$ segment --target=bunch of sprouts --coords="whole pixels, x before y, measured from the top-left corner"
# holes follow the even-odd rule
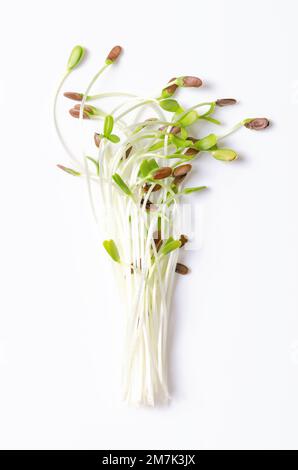
[[[76,102],[69,112],[72,117],[78,119],[81,132],[89,121],[96,121],[96,133],[90,132],[94,148],[93,155],[87,155],[83,148],[76,154],[70,148],[59,126],[57,114],[57,101],[65,81],[84,58],[84,47],[76,46],[72,51],[64,74],[58,87],[54,101],[54,122],[59,139],[72,162],[72,166],[57,165],[59,168],[72,175],[86,179],[92,211],[100,227],[103,247],[111,258],[116,268],[118,280],[126,298],[126,325],[123,373],[123,396],[127,403],[149,405],[168,401],[169,397],[167,378],[167,339],[171,300],[176,273],[184,275],[188,273],[188,267],[178,261],[180,251],[188,241],[187,235],[181,233],[181,202],[192,194],[206,189],[206,185],[188,186],[187,180],[194,164],[204,152],[219,161],[230,162],[237,158],[237,152],[221,145],[226,136],[243,127],[255,130],[265,129],[270,124],[266,118],[249,118],[243,120],[222,135],[214,132],[195,138],[193,125],[205,121],[215,127],[221,124],[213,115],[217,108],[235,104],[236,100],[231,98],[197,103],[186,109],[176,98],[180,89],[187,87],[199,88],[203,85],[201,79],[193,76],[184,76],[171,78],[155,97],[140,97],[130,93],[118,92],[91,94],[93,88],[102,73],[116,62],[122,51],[121,46],[115,46],[108,55],[103,65],[82,92],[64,92],[65,97]],[[119,99],[119,104],[111,110],[103,110],[101,102],[110,98]],[[150,110],[150,117],[143,117],[144,110]]]

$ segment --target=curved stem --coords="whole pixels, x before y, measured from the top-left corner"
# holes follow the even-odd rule
[[[83,112],[86,101],[90,91],[92,87],[99,77],[105,70],[110,64],[105,64],[94,76],[87,87],[85,91],[81,102],[80,109],[79,120],[81,124],[83,130]],[[97,223],[98,221],[96,211],[93,198],[91,186],[90,176],[87,157],[86,158],[83,146],[83,142],[82,142],[84,167],[86,178],[87,188],[91,207],[94,218]]]
[[[70,74],[72,70],[67,70],[62,77],[57,88],[54,98],[53,109],[53,115],[54,125],[56,132],[61,144],[68,155],[72,161],[79,165],[81,169],[81,165],[79,161],[73,153],[65,141],[59,126],[57,115],[57,104],[59,95],[62,88],[66,80]]]
[[[137,97],[137,95],[129,93],[123,92],[108,92],[106,93],[102,93],[94,95],[88,96],[87,95],[86,101],[93,101],[111,97],[117,97],[121,96],[132,97]]]

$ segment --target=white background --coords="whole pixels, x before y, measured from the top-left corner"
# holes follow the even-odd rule
[[[298,317],[298,159],[296,141],[298,121],[297,9],[294,1],[187,1],[114,2],[92,1],[10,1],[2,4],[0,23],[1,49],[0,57],[1,151],[0,191],[1,217],[0,274],[1,278],[0,357],[0,447],[7,449],[155,449],[298,448]],[[199,250],[185,254],[192,273],[177,282],[172,311],[171,362],[170,379],[173,399],[169,407],[153,409],[130,409],[121,403],[119,390],[120,340],[119,320],[121,312],[110,264],[101,247],[101,240],[91,215],[84,185],[57,170],[56,163],[69,164],[54,134],[50,109],[53,93],[71,49],[77,43],[85,45],[90,51],[85,63],[70,80],[66,88],[81,91],[113,45],[120,43],[126,51],[118,65],[103,78],[100,89],[122,89],[143,94],[158,90],[171,76],[189,74],[201,76],[206,86],[185,95],[192,100],[202,98],[234,97],[239,99],[239,106],[219,111],[225,126],[249,116],[268,116],[273,122],[271,129],[258,133],[244,129],[228,141],[242,155],[238,162],[225,164],[203,157],[197,164],[196,183],[209,185],[210,191],[195,197],[202,210],[202,242]]]

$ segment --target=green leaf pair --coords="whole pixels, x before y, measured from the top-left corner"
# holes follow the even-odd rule
[[[103,133],[104,137],[113,143],[118,143],[120,140],[119,136],[115,135],[117,134],[112,134],[113,129],[114,125],[114,119],[112,115],[108,115],[105,117],[104,124],[104,129]]]
[[[118,249],[114,241],[112,239],[110,240],[105,240],[103,243],[103,245],[105,249],[112,259],[116,262],[120,263],[120,258],[119,254]]]

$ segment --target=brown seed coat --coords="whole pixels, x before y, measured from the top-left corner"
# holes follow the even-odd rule
[[[94,135],[94,142],[96,146],[97,147],[99,148],[101,140],[98,133],[95,132]]]
[[[177,126],[173,126],[170,130],[170,133],[174,135],[178,134],[181,130],[181,128]],[[163,126],[158,129],[161,131],[167,130],[169,126]]]
[[[189,271],[188,267],[181,263],[177,263],[176,266],[176,270],[175,268],[176,273],[183,274],[181,275],[186,275]]]
[[[172,168],[170,167],[162,167],[155,171],[153,175],[153,178],[157,180],[166,178],[170,176],[171,176],[172,172]]]
[[[122,51],[122,50],[121,46],[114,46],[109,53],[107,57],[107,60],[114,62],[118,58]]]
[[[246,127],[253,130],[261,130],[269,126],[269,120],[266,118],[256,118],[251,121],[245,124],[245,128]]]
[[[192,76],[185,76],[183,79],[183,83],[184,87],[199,87],[202,85],[202,81],[200,78]]]
[[[160,190],[161,189],[161,185],[157,184],[154,184],[153,187],[152,192],[155,192]],[[143,186],[143,191],[146,192],[148,192],[152,185],[151,185],[147,183]]]
[[[184,155],[191,156],[195,155],[199,153],[199,150],[198,150],[194,148],[191,147],[187,149],[184,153]]]
[[[125,153],[125,158],[128,158],[132,150],[132,146],[131,146],[129,147],[128,147]]]
[[[65,92],[64,95],[66,98],[77,101],[81,101],[83,96],[83,94],[75,92]]]
[[[184,176],[191,171],[192,167],[193,166],[189,164],[186,164],[179,166],[174,169],[173,171],[173,175],[174,177],[179,176]]]
[[[188,241],[188,237],[185,235],[183,234],[181,235],[179,241],[180,239],[181,244],[180,248],[184,246]]]
[[[90,105],[85,105],[84,107],[84,111],[88,113],[93,114],[94,112],[94,108]],[[74,104],[74,109],[76,109],[80,110],[81,106],[80,104],[76,104],[75,106]]]
[[[80,114],[80,110],[79,109],[71,108],[69,111],[70,115],[75,118],[79,118]],[[85,119],[89,119],[89,116],[84,110],[83,114],[83,118]]]
[[[232,105],[237,103],[238,102],[234,99],[230,98],[226,99],[220,99],[216,100],[216,105],[222,107]]]
[[[164,89],[169,95],[170,96],[174,94],[178,87],[178,85],[174,84],[173,84],[169,86]],[[174,82],[172,81],[176,80],[176,77],[173,77],[173,78],[168,81],[170,82]]]
[[[177,185],[176,186],[182,183],[186,175],[182,175],[180,176],[176,176],[173,181],[173,184]]]

